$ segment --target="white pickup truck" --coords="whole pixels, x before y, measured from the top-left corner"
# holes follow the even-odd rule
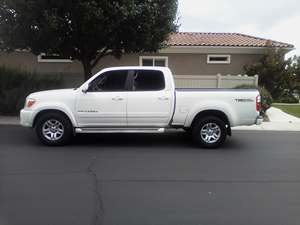
[[[165,128],[182,128],[192,134],[195,143],[206,148],[215,148],[223,144],[227,136],[231,134],[231,127],[243,125],[260,124],[262,120],[259,116],[260,106],[260,93],[256,90],[222,89],[175,89],[173,76],[170,70],[164,67],[117,67],[104,69],[92,77],[77,89],[71,89],[44,91],[31,94],[27,97],[24,109],[20,113],[21,125],[34,128],[41,142],[47,145],[62,145],[68,143],[73,136],[79,133],[147,133],[164,132]]]

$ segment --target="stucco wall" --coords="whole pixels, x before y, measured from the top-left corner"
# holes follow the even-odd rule
[[[231,64],[207,64],[207,54],[175,54],[169,56],[169,67],[173,70],[175,75],[215,75],[219,73],[222,74],[233,74],[235,75],[244,73],[243,69],[244,65],[252,63],[258,60],[262,55],[253,55],[231,54]]]
[[[177,75],[215,75],[219,73],[224,75],[231,74],[235,75],[243,73],[243,66],[256,61],[262,56],[255,54],[231,54],[231,64],[207,64],[207,55],[205,54],[155,54],[160,56],[168,56],[168,64],[173,73]],[[81,82],[83,71],[80,62],[76,61],[69,63],[39,63],[36,56],[27,52],[20,52],[6,53],[0,52],[0,65],[4,65],[8,67],[17,68],[23,70],[41,73],[51,73],[64,74],[70,85],[73,85]],[[139,54],[131,54],[124,56],[119,60],[109,56],[102,59],[93,72],[95,73],[105,67],[118,66],[135,66],[139,65]],[[141,54],[145,56],[154,55],[154,54]]]
[[[6,65],[4,66],[15,68],[32,72],[43,73],[68,73],[73,74],[78,73],[82,73],[82,69],[79,63],[78,62],[66,63],[39,63],[37,60],[37,56],[27,52],[21,52],[5,53],[1,52],[0,55],[0,65]]]

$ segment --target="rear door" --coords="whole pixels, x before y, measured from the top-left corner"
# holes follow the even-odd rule
[[[141,126],[146,127],[162,127],[167,126],[169,122],[172,109],[172,100],[173,92],[170,90],[166,90],[166,83],[165,78],[163,72],[156,70],[138,70],[130,71],[129,75],[131,83],[131,90],[128,94],[127,107],[127,122],[129,127],[137,127]]]

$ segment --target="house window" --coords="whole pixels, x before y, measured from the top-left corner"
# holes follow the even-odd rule
[[[231,62],[231,56],[229,55],[208,55],[207,58],[207,63],[210,64],[230,64]]]
[[[168,67],[168,57],[158,56],[141,56],[139,62],[140,60],[140,66],[153,66]]]
[[[50,63],[69,63],[73,62],[71,58],[68,58],[62,57],[57,54],[53,54],[49,55],[44,53],[42,53],[36,58],[38,58],[38,62],[41,63],[45,62]]]

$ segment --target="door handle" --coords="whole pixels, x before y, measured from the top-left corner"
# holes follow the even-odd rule
[[[164,101],[169,100],[169,97],[164,96],[162,97],[158,97],[158,99]]]
[[[121,101],[125,99],[123,98],[118,96],[113,98],[111,99],[115,101]]]

